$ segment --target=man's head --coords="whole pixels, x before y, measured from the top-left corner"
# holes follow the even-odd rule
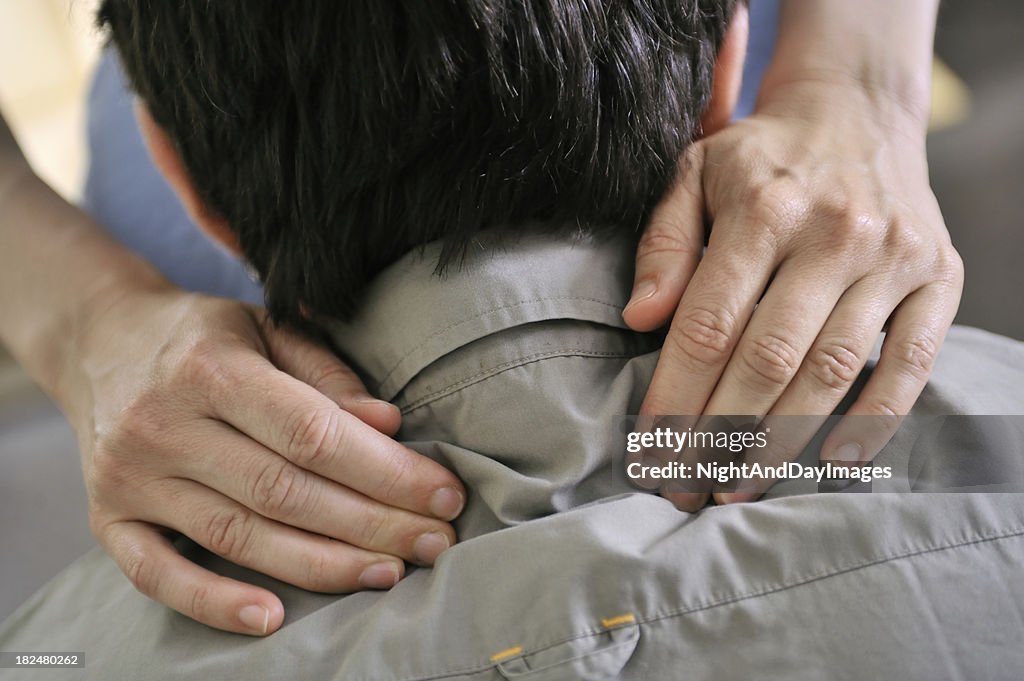
[[[363,288],[375,274],[413,247],[443,238],[442,266],[462,252],[474,234],[484,229],[606,232],[638,229],[677,173],[677,162],[688,142],[726,123],[736,97],[745,35],[745,10],[735,11],[736,0],[306,0],[287,3],[228,0],[103,0],[99,13],[140,97],[139,120],[154,159],[196,220],[209,233],[243,254],[263,278],[269,311],[277,320],[296,321],[307,315],[346,316],[354,310]]]

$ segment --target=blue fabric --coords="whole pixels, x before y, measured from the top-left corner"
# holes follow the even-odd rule
[[[191,221],[170,188],[151,162],[137,126],[132,107],[132,99],[115,52],[107,49],[100,62],[88,98],[88,144],[90,160],[82,207],[128,248],[152,263],[171,281],[185,289],[257,303],[262,302],[262,288],[252,281],[239,261],[206,238]]]
[[[735,118],[742,118],[752,114],[763,76],[773,54],[778,30],[779,10],[779,0],[750,0],[750,32],[741,93],[735,112]]]

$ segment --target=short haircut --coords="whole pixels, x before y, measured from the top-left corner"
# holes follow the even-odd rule
[[[680,155],[696,135],[710,95],[715,59],[737,0],[131,0],[103,0],[97,18],[119,52],[129,80],[157,122],[172,139],[201,198],[236,231],[244,255],[263,280],[268,308],[274,320],[293,322],[322,315],[343,319],[352,313],[371,277],[409,250],[434,240],[445,241],[439,269],[458,257],[480,230],[637,231],[675,176]]]

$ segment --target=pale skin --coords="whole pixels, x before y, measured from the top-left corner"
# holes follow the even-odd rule
[[[460,513],[466,491],[450,471],[392,440],[401,420],[397,408],[370,397],[353,373],[325,349],[291,332],[271,326],[260,308],[179,291],[113,241],[85,215],[62,200],[30,171],[5,125],[0,129],[0,315],[4,320],[0,339],[64,411],[78,436],[93,534],[140,591],[206,625],[259,636],[280,627],[284,614],[280,601],[271,591],[214,575],[180,556],[165,535],[169,527],[233,561],[309,589],[336,593],[390,587],[404,574],[404,559],[427,566],[456,536],[449,522]]]
[[[958,306],[964,273],[929,185],[925,149],[936,0],[901,1],[785,0],[782,4],[779,46],[763,82],[755,114],[694,144],[684,160],[687,171],[651,219],[639,248],[633,301],[623,315],[633,329],[648,330],[670,322],[669,334],[641,413],[647,415],[749,415],[764,417],[829,414],[848,391],[884,327],[888,329],[877,367],[848,414],[879,416],[866,429],[856,418],[846,419],[828,435],[822,457],[846,460],[868,460],[886,443],[921,393]],[[787,441],[763,454],[770,462],[795,458],[815,429],[809,422],[803,434],[788,428]],[[707,503],[707,493],[667,494],[680,509],[694,510]],[[718,503],[752,500],[764,489],[741,489],[736,493],[714,492]],[[712,224],[707,252],[702,256],[704,217]]]
[[[405,573],[403,559],[427,566],[456,537],[449,523],[461,511],[466,491],[449,471],[392,441],[401,419],[396,408],[371,398],[350,370],[312,341],[269,324],[259,308],[178,291],[36,178],[0,120],[0,340],[62,408],[78,434],[94,534],[137,588],[157,600],[212,627],[253,635],[273,633],[284,619],[282,603],[271,591],[211,574],[177,554],[165,533],[175,529],[226,558],[306,588],[334,593],[390,586]],[[928,185],[924,140],[935,1],[785,0],[780,48],[766,80],[755,117],[727,126],[736,92],[745,25],[735,24],[716,73],[715,96],[704,120],[705,137],[682,160],[686,169],[649,224],[637,256],[637,285],[624,319],[639,330],[671,322],[668,340],[643,409],[646,414],[826,414],[837,404],[887,320],[889,331],[879,368],[856,404],[855,413],[905,414],[920,393],[959,300],[963,272]],[[140,120],[156,162],[205,231],[232,245],[230,230],[197,201],[179,162],[143,111]],[[852,443],[867,457],[878,442],[854,440],[833,436],[828,453]],[[707,501],[700,495],[668,495],[681,508],[696,508]],[[700,259],[705,213],[713,223],[708,253]],[[719,502],[754,498],[756,490],[732,498],[717,493]]]

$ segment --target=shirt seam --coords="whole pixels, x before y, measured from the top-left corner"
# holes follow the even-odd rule
[[[569,301],[579,301],[595,303],[617,310],[623,310],[622,306],[599,299],[579,296],[552,296],[520,301],[495,307],[485,310],[465,319],[455,322],[435,331],[426,337],[406,352],[397,360],[380,380],[378,385],[385,385],[397,369],[411,356],[435,338],[451,330],[472,322],[493,313],[516,308],[540,302]]]
[[[800,578],[788,583],[780,584],[745,593],[737,594],[708,603],[680,608],[664,613],[637,617],[636,625],[647,624],[686,616],[786,591],[798,587],[892,562],[974,545],[1021,537],[1024,533],[1024,526],[1018,526],[992,534],[984,534],[931,546],[911,549]],[[434,673],[429,675],[397,678],[392,681],[433,681],[459,675],[478,674],[495,668],[494,662]],[[566,643],[604,633],[605,628],[593,628],[568,637],[531,647],[527,654],[535,654]]]
[[[529,364],[553,358],[564,357],[586,357],[606,359],[624,359],[634,356],[624,352],[587,350],[581,348],[571,348],[538,353],[503,362],[481,371],[414,400],[400,410],[404,416],[445,397],[460,391],[472,385],[483,382],[510,370]]]

